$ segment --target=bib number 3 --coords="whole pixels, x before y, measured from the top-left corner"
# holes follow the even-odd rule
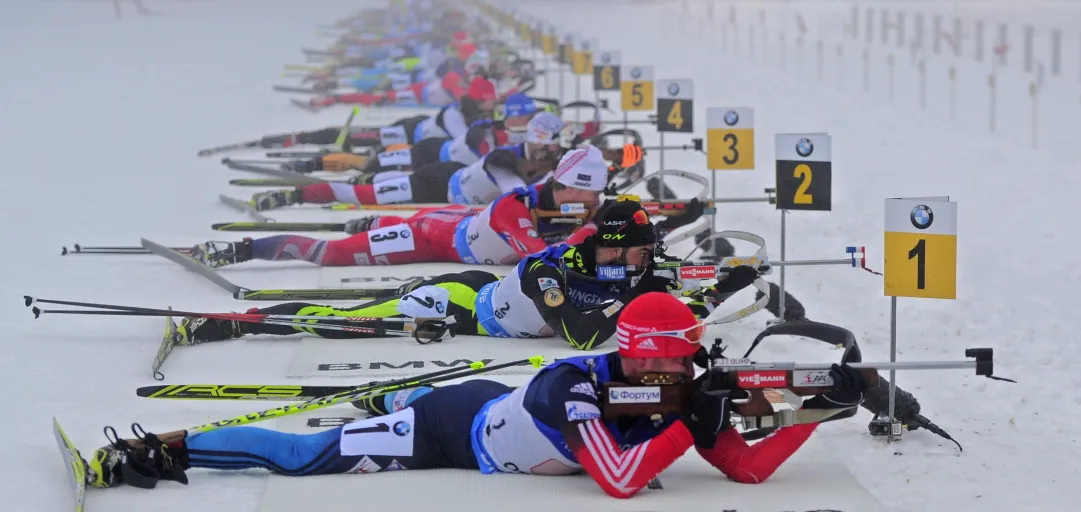
[[[412,228],[404,223],[368,231],[370,251],[373,256],[378,256],[392,253],[407,252],[415,250],[414,234]]]

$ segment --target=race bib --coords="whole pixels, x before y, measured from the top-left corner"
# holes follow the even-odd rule
[[[384,180],[374,184],[376,204],[387,204],[409,202],[413,201],[413,196],[410,184],[410,178],[407,176]]]
[[[415,94],[412,89],[404,89],[396,91],[396,97],[395,102],[398,103],[410,103],[410,104],[418,102]]]
[[[408,149],[399,150],[379,153],[377,157],[381,167],[412,166],[412,160],[411,151]]]
[[[412,228],[405,224],[400,224],[372,230],[367,232],[369,238],[370,252],[373,256],[395,253],[413,251],[415,247]]]
[[[400,298],[396,308],[398,313],[414,318],[446,318],[448,309],[450,294],[447,289],[436,286],[429,285],[419,287]]]
[[[412,456],[414,449],[415,416],[413,408],[407,408],[389,415],[366,419],[348,424],[343,427],[340,438],[340,453],[344,456]]]
[[[407,144],[408,142],[405,127],[400,125],[396,126],[380,127],[380,144],[385,147],[397,144]]]
[[[409,74],[401,73],[393,73],[389,75],[392,88],[397,91],[401,91],[408,88],[412,85],[412,79]]]

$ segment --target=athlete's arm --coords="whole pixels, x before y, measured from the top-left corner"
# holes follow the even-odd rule
[[[505,240],[520,258],[545,250],[548,246],[539,236],[533,225],[530,210],[514,195],[504,195],[492,205],[490,227]]]
[[[693,443],[693,436],[681,421],[674,422],[654,438],[624,451],[603,423],[595,389],[589,375],[579,368],[567,365],[558,367],[543,375],[540,382],[533,383],[540,395],[527,401],[530,414],[537,420],[561,433],[571,454],[606,493],[617,498],[629,498],[686,452]]]
[[[518,157],[512,150],[504,148],[498,148],[489,153],[482,164],[483,168],[488,174],[499,188],[501,193],[508,193],[518,188],[525,188],[528,186],[518,174],[516,170],[517,169]]]
[[[696,446],[696,451],[707,461],[730,479],[740,483],[754,484],[764,482],[793,454],[799,449],[819,424],[811,423],[780,428],[768,437],[753,445],[748,445],[734,428],[725,429],[719,432],[714,446],[708,450]]]
[[[452,108],[448,108],[444,113],[442,118],[443,124],[443,128],[448,134],[450,138],[455,139],[465,135],[468,130],[468,127],[462,114],[458,109]]]
[[[605,308],[601,308],[586,312],[579,311],[565,296],[563,292],[566,288],[564,276],[554,268],[539,261],[535,261],[527,266],[520,279],[522,292],[530,298],[546,323],[575,349],[590,350],[602,344],[615,333],[619,311],[636,296],[649,290],[632,289]]]

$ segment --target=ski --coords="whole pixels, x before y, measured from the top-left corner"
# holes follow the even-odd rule
[[[290,100],[291,104],[307,111],[311,113],[315,113],[319,112],[320,108],[312,105],[311,103],[302,101],[294,98]]]
[[[179,340],[179,335],[177,331],[177,327],[171,316],[167,316],[165,320],[165,333],[154,360],[152,364],[152,375],[154,379],[159,381],[164,380],[164,376],[159,370]],[[167,309],[172,310],[171,306]]]
[[[58,446],[64,459],[70,483],[74,493],[74,511],[83,512],[86,489],[86,468],[80,453],[61,428],[55,416],[53,422],[53,432]]]
[[[297,182],[293,180],[277,178],[267,178],[263,179],[257,178],[253,178],[249,179],[233,179],[229,180],[229,184],[234,186],[249,187],[293,187],[297,186]]]
[[[262,301],[312,301],[329,300],[352,301],[368,301],[397,295],[397,289],[380,288],[382,289],[295,289],[273,290],[269,289],[251,290],[242,290],[233,296],[239,300]]]
[[[281,231],[310,232],[344,232],[346,225],[342,223],[304,222],[273,222],[269,223],[253,222],[231,222],[227,223],[216,223],[212,225],[212,229],[219,231],[248,232],[263,231]]]
[[[324,86],[310,87],[288,86],[282,85],[274,85],[272,90],[279,92],[301,93],[310,94],[325,94],[333,90],[332,88]]]
[[[246,142],[230,144],[201,150],[198,151],[197,156],[202,157],[213,156],[211,155],[232,151],[244,149],[257,148],[262,146],[262,140],[255,140]]]
[[[199,400],[254,400],[303,401],[339,393],[355,388],[355,386],[273,385],[250,384],[181,384],[177,385],[156,385],[139,387],[136,391],[137,396],[145,398]]]
[[[257,221],[262,222],[274,222],[274,220],[261,214],[251,203],[239,199],[224,195],[219,195],[219,200],[221,203],[234,209],[248,214]]]
[[[139,246],[82,246],[79,244],[73,244],[73,250],[69,250],[66,246],[62,247],[62,251],[61,255],[92,254],[153,254],[148,250]],[[180,247],[170,247],[171,250],[186,254],[190,252],[190,248]]]

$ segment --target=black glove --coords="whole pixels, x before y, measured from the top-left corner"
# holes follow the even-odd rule
[[[758,270],[750,266],[743,265],[728,269],[727,278],[720,281],[709,290],[718,294],[724,294],[728,296],[754,283],[759,275]]]
[[[652,265],[640,276],[639,280],[632,290],[636,296],[650,292],[667,292],[676,288],[675,282],[670,278],[655,275]]]
[[[846,364],[841,365],[833,364],[829,373],[834,383],[829,392],[804,401],[802,409],[824,409],[854,407],[860,404],[863,400],[863,394],[868,388],[868,381],[860,371]]]
[[[685,208],[677,214],[674,213],[656,224],[658,232],[666,233],[691,223],[697,220],[703,215],[705,208],[705,204],[696,197],[686,204]]]
[[[730,427],[730,403],[727,392],[722,391],[718,394],[706,394],[707,380],[701,377],[695,381],[696,385],[687,410],[682,414],[682,420],[694,437],[696,447],[703,449],[710,449],[714,446],[718,433],[722,430]]]

